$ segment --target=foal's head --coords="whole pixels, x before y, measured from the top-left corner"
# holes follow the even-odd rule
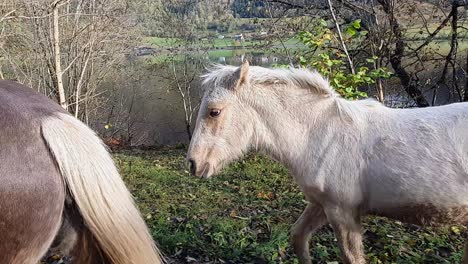
[[[238,158],[252,146],[262,149],[277,149],[273,146],[278,142],[294,144],[297,138],[318,115],[322,116],[327,107],[334,105],[336,109],[331,112],[353,116],[346,106],[338,101],[332,105],[332,101],[339,97],[326,80],[318,73],[302,69],[269,69],[258,67],[250,67],[247,61],[241,67],[228,66],[221,66],[214,69],[204,76],[204,94],[200,108],[194,133],[192,138],[187,157],[191,167],[191,172],[197,176],[206,178],[216,173],[225,165],[231,161]],[[296,127],[295,131],[291,131],[290,127]],[[310,123],[309,118],[313,119]]]
[[[227,163],[241,156],[249,147],[253,133],[253,128],[252,111],[249,111],[249,106],[241,101],[240,98],[249,85],[249,65],[246,61],[241,67],[235,67],[223,66],[210,72],[204,76],[204,95],[201,103],[196,125],[187,155],[192,174],[201,177],[207,178],[216,173]]]

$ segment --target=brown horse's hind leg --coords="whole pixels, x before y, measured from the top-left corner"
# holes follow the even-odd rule
[[[65,212],[63,219],[62,225],[51,247],[50,252],[57,255],[69,256],[72,252],[76,246],[79,237],[78,233],[70,219],[70,216]]]
[[[318,229],[324,225],[327,221],[326,217],[321,206],[314,204],[309,204],[294,225],[291,231],[292,244],[294,249],[294,251],[298,258],[300,264],[311,264],[311,260],[309,250],[309,239],[312,234]]]
[[[11,264],[37,264],[50,246],[60,227],[63,204],[63,199],[60,203],[60,194],[61,190],[56,192],[50,189],[50,198],[34,192],[31,188],[30,192],[12,193],[2,195],[0,190],[0,263]]]
[[[81,230],[78,234],[78,238],[76,246],[72,252],[71,255],[73,263],[82,264],[108,264],[110,263],[98,246],[97,242],[92,235],[86,228]]]
[[[80,264],[107,264],[108,262],[99,248],[97,243],[92,235],[83,223],[82,218],[72,204],[71,199],[67,199],[67,203],[63,223],[51,249],[52,253],[71,257],[73,263]]]

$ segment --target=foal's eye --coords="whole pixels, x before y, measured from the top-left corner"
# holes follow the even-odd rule
[[[216,117],[220,115],[221,111],[220,109],[211,109],[210,112],[210,116],[212,117]]]

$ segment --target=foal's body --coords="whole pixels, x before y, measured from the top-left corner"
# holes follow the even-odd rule
[[[244,65],[239,68],[222,65],[206,75],[204,84],[206,88],[188,155],[194,175],[209,177],[230,161],[239,157],[251,147],[264,151],[286,164],[310,203],[294,226],[292,236],[294,249],[301,263],[311,263],[308,245],[308,239],[312,233],[326,223],[331,224],[338,239],[345,263],[364,263],[360,218],[367,214],[376,214],[419,224],[468,224],[468,103],[421,109],[391,109],[371,100],[352,102],[340,98],[320,75],[303,70],[272,70]],[[466,257],[463,263],[468,264]]]
[[[70,253],[73,257],[73,263],[82,264],[100,263],[111,264],[158,264],[160,260],[155,246],[142,219],[104,146],[94,133],[83,124],[71,116],[55,103],[29,88],[11,81],[0,81],[0,264],[37,264],[41,258],[52,245],[64,253]]]
[[[367,209],[372,212],[423,224],[447,224],[451,223],[468,224],[468,103],[422,109],[396,110],[381,107],[384,114],[374,116],[376,129],[367,129],[371,133],[366,141],[372,143],[363,150],[363,156],[367,158],[366,168],[361,175],[366,179],[368,202]]]
[[[356,104],[359,109],[359,117],[354,117],[354,120],[333,122],[334,116],[325,119],[327,124],[316,124],[308,128],[306,150],[298,156],[304,158],[291,162],[300,164],[292,166],[297,181],[310,199],[319,201],[321,196],[326,194],[327,199],[340,199],[350,207],[358,208],[362,214],[367,212],[391,216],[403,220],[430,224],[454,222],[466,224],[468,216],[468,104],[455,104],[432,108],[403,110],[397,109],[390,109],[374,103],[368,105],[364,102],[344,102],[348,104]],[[443,214],[453,214],[448,217]],[[307,164],[305,171],[303,164]]]
[[[308,151],[299,155],[305,158],[299,160],[300,164],[292,164],[293,175],[306,196],[310,204],[296,224],[292,233],[295,250],[302,263],[310,263],[307,243],[309,234],[324,224],[330,221],[340,241],[346,263],[365,263],[363,256],[360,217],[367,214],[381,215],[406,222],[424,225],[459,224],[468,225],[468,104],[454,104],[447,106],[408,110],[390,109],[374,103],[368,105],[364,102],[344,102],[358,105],[361,116],[347,122],[328,122],[335,117],[326,118],[328,124],[317,124],[311,127],[308,136]],[[317,131],[316,127],[326,127]],[[302,164],[307,164],[304,171]]]

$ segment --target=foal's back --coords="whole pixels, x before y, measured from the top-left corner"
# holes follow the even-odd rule
[[[0,81],[0,235],[0,263],[30,263],[30,256],[35,256],[51,243],[54,234],[59,227],[56,223],[60,223],[60,219],[65,197],[62,179],[56,166],[40,133],[40,123],[44,118],[62,110],[45,97],[24,86],[12,81]],[[30,251],[19,252],[14,248],[25,245]]]
[[[373,130],[367,154],[369,160],[366,175],[369,184],[368,188],[369,208],[372,212],[406,221],[426,224],[449,223],[454,224],[459,223],[468,224],[468,103],[464,103],[420,109],[385,109],[383,116],[376,116],[379,120]]]

